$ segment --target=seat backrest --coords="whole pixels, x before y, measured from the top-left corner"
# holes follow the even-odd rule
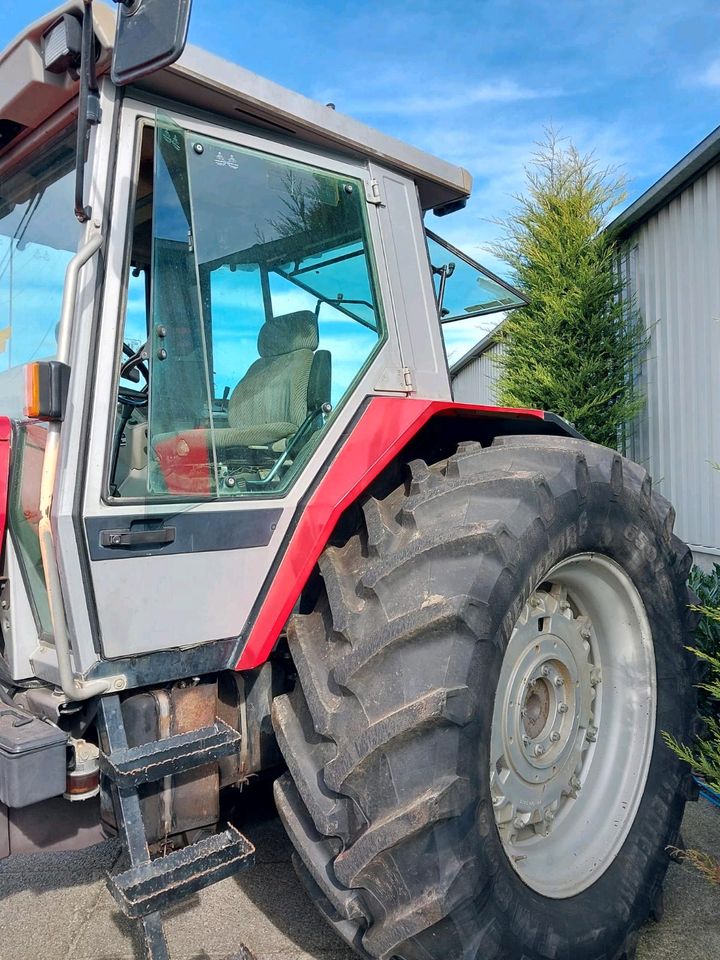
[[[261,328],[258,337],[259,359],[254,362],[234,389],[228,403],[228,423],[237,437],[237,442],[247,444],[269,444],[288,437],[295,433],[308,414],[308,392],[314,355],[319,343],[317,317],[313,311],[299,311],[268,319]]]

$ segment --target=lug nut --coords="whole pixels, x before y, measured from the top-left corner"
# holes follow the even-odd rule
[[[597,738],[597,729],[593,726],[589,726],[586,733],[586,739],[590,742],[595,742]]]
[[[559,604],[559,609],[564,612],[568,611],[570,609],[570,605],[568,601],[566,600],[561,600]]]
[[[522,737],[522,741],[525,746],[529,745],[530,740],[529,736],[527,734],[523,734]]]
[[[541,670],[541,672],[544,677],[548,677],[550,672],[548,665],[544,665]]]
[[[554,683],[556,687],[561,687],[564,685],[564,681],[563,676],[559,675],[554,678]]]
[[[537,745],[536,745],[533,752],[536,757],[541,757],[545,753],[544,748],[539,744]]]
[[[521,817],[516,817],[513,822],[513,826],[518,830],[522,829],[525,825]]]
[[[583,627],[580,632],[582,639],[586,640],[590,640],[591,636],[591,632],[589,628]]]
[[[545,822],[549,823],[553,821],[555,816],[553,811],[549,808],[544,811],[544,818]]]
[[[580,790],[582,785],[580,779],[575,775],[573,775],[570,780],[570,785],[572,789],[576,791]]]
[[[562,702],[558,705],[558,711],[559,713],[564,714],[568,712],[568,706],[566,703]]]
[[[552,731],[550,735],[550,739],[551,741],[556,743],[560,740],[561,736],[559,732],[557,731]]]

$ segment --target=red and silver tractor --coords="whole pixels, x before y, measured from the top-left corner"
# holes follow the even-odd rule
[[[387,960],[618,960],[632,956],[639,926],[659,910],[663,879],[693,782],[661,738],[691,736],[695,708],[687,642],[692,630],[686,585],[691,553],[673,534],[673,512],[640,466],[586,440],[551,413],[453,403],[441,324],[523,303],[521,295],[425,228],[423,216],[461,209],[472,189],[468,173],[186,44],[190,0],[122,0],[116,13],[89,0],[71,0],[24,31],[0,56],[0,475],[3,537],[0,628],[0,855],[96,842],[102,832],[120,835],[130,866],[110,881],[116,900],[142,924],[150,958],[168,957],[160,912],[177,900],[252,863],[254,849],[235,823],[220,823],[221,800],[257,773],[273,774],[276,806],[297,853],[297,874],[335,929],[362,956]]]

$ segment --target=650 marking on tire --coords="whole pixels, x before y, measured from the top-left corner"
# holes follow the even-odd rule
[[[687,640],[691,626],[686,585],[690,553],[672,533],[673,509],[655,493],[644,470],[605,448],[566,438],[512,437],[485,448],[467,442],[447,462],[408,464],[408,481],[382,500],[366,499],[363,526],[343,547],[327,547],[320,560],[323,587],[313,613],[292,619],[287,633],[298,677],[294,691],[274,702],[274,724],[289,769],[275,787],[277,806],[298,853],[297,867],[311,895],[341,935],[363,956],[409,960],[617,960],[631,954],[638,927],[656,910],[668,861],[667,846],[677,841],[688,776],[661,740],[660,730],[687,738],[695,713]]]

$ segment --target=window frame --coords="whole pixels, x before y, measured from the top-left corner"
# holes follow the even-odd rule
[[[115,325],[114,363],[112,369],[112,392],[110,396],[100,497],[103,504],[112,508],[176,506],[215,503],[236,504],[285,499],[303,474],[330,426],[354,395],[359,384],[388,342],[391,321],[388,311],[388,285],[383,273],[385,266],[382,236],[376,206],[367,200],[367,188],[371,173],[369,161],[352,161],[333,153],[314,149],[269,131],[264,131],[241,124],[213,122],[212,118],[194,116],[170,105],[139,101],[124,106],[134,113],[134,142],[132,146],[132,171],[128,193],[120,290],[114,317]],[[325,426],[309,444],[299,468],[281,488],[203,495],[147,495],[140,497],[120,497],[112,495],[111,484],[112,448],[117,412],[116,400],[121,362],[121,348],[125,329],[133,239],[131,228],[137,199],[143,132],[149,126],[154,132],[158,111],[172,120],[187,134],[223,141],[240,149],[267,155],[272,159],[359,181],[364,187],[363,218],[366,232],[368,273],[375,298],[378,321],[378,338],[332,412]]]

